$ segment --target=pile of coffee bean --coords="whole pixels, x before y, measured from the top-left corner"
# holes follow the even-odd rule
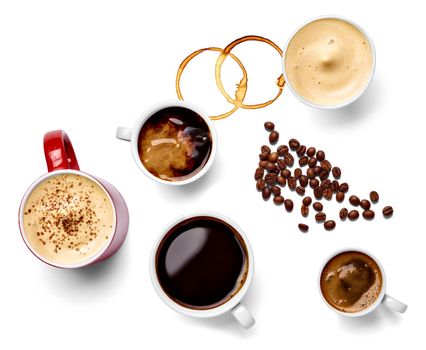
[[[338,203],[343,203],[349,191],[349,184],[345,182],[339,183],[342,173],[340,168],[331,164],[324,151],[318,150],[314,147],[307,147],[292,137],[287,144],[280,144],[274,151],[267,145],[263,145],[260,150],[259,163],[254,176],[257,190],[261,192],[263,199],[266,201],[273,197],[273,202],[277,205],[283,205],[288,212],[292,212],[294,207],[294,201],[283,196],[283,188],[287,187],[303,198],[300,209],[301,215],[305,218],[309,216],[311,204],[314,211],[316,211],[315,218],[316,222],[323,224],[324,229],[330,231],[336,227],[336,222],[328,217],[323,210],[323,204],[319,201],[335,199]],[[370,208],[379,201],[379,194],[375,191],[371,191],[368,199],[361,199],[355,195],[351,195],[348,200],[351,206],[359,208],[365,220],[373,220],[376,213]],[[358,209],[350,209],[343,207],[338,214],[341,221],[349,220],[354,221],[358,219],[360,215]],[[269,145],[274,145],[278,143],[280,135],[275,129],[274,123],[268,121],[263,125],[269,133]],[[382,211],[384,217],[389,219],[393,214],[393,207],[385,206]],[[298,226],[301,232],[308,232],[309,226],[301,222]],[[311,188],[315,200],[305,193]]]

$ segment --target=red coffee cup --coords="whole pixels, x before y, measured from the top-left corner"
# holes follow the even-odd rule
[[[71,142],[67,134],[62,130],[55,130],[45,134],[44,139],[44,151],[48,169],[48,173],[42,176],[33,183],[27,190],[22,199],[19,211],[19,226],[22,238],[27,246],[34,255],[44,262],[52,266],[60,268],[78,268],[91,265],[104,260],[110,257],[118,251],[124,241],[128,231],[129,219],[128,209],[123,197],[115,187],[103,179],[96,177],[81,171]],[[86,259],[77,263],[66,264],[54,262],[38,253],[28,238],[24,228],[24,209],[28,199],[31,194],[41,183],[50,178],[62,174],[73,174],[87,179],[98,185],[100,189],[104,191],[106,196],[111,203],[113,215],[111,230],[106,243],[95,253]]]

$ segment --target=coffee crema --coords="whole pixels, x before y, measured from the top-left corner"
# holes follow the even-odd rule
[[[297,94],[307,101],[321,105],[335,105],[344,103],[359,94],[369,82],[373,71],[373,50],[368,39],[357,27],[346,21],[335,18],[322,18],[307,24],[298,31],[289,42],[285,55],[285,69],[288,81]]]
[[[39,183],[31,192],[24,206],[23,219],[24,233],[31,248],[39,255],[49,262],[62,265],[78,264],[96,255],[110,240],[115,220],[114,210],[110,199],[104,189],[91,179],[83,176],[69,173],[52,176]]]
[[[158,280],[162,289],[175,302],[187,308],[201,310],[212,309],[225,303],[229,300],[239,291],[246,281],[249,263],[247,249],[241,236],[231,225],[217,218],[206,216],[200,216],[187,219],[173,227],[162,240],[157,250],[156,257],[156,271]]]
[[[370,307],[376,301],[380,294],[382,289],[382,276],[380,268],[376,262],[369,256],[363,253],[355,251],[348,251],[339,254],[328,261],[321,274],[320,281],[321,292],[327,302],[334,308],[340,311],[348,313],[354,313],[362,311]]]
[[[195,112],[187,108],[181,107],[169,107],[160,110],[150,116],[141,129],[138,140],[138,150],[140,159],[143,165],[150,173],[159,178],[168,181],[181,181],[193,176],[203,168],[207,161],[210,155],[212,146],[212,140],[210,130],[205,120]]]

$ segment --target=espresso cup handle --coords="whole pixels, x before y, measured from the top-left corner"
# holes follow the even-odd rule
[[[242,326],[246,329],[250,328],[255,324],[255,320],[248,310],[247,309],[243,304],[239,303],[234,307],[231,311],[233,315]]]
[[[61,130],[55,130],[49,132],[45,134],[43,142],[44,148],[45,157],[49,173],[56,170],[69,169],[80,170],[76,156],[70,139],[65,131]]]
[[[119,140],[131,141],[132,131],[132,129],[130,128],[122,127],[118,127],[116,133],[116,138],[121,139]]]
[[[387,307],[395,311],[400,313],[404,313],[406,310],[408,306],[400,301],[386,294],[385,293],[384,299],[383,297],[382,303]]]

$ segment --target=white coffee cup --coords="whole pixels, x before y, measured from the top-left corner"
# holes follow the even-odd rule
[[[212,122],[205,112],[195,105],[185,101],[175,100],[168,100],[156,104],[144,111],[138,120],[134,124],[133,128],[118,127],[116,133],[116,138],[131,142],[131,148],[133,157],[140,170],[148,177],[156,182],[174,186],[184,185],[195,181],[205,175],[212,165],[214,161],[217,151],[217,135]],[[198,114],[206,123],[210,132],[212,145],[208,160],[200,170],[182,181],[167,181],[156,176],[149,172],[143,164],[139,156],[138,147],[138,138],[142,128],[146,121],[154,114],[159,111],[169,107],[179,107],[186,108]]]
[[[254,262],[253,253],[247,237],[239,226],[228,218],[220,214],[211,212],[194,212],[180,217],[172,222],[164,229],[155,242],[151,253],[150,262],[150,272],[153,285],[160,298],[171,308],[177,312],[187,316],[199,318],[210,318],[219,316],[229,312],[233,315],[242,326],[247,329],[251,327],[255,324],[255,320],[248,310],[241,302],[250,286],[252,282],[254,271]],[[158,249],[163,239],[171,229],[186,219],[203,216],[216,218],[223,221],[233,227],[239,234],[243,240],[247,250],[247,256],[248,262],[247,275],[244,284],[229,300],[222,304],[211,309],[190,309],[179,304],[170,298],[161,287],[156,270],[156,257]]]
[[[363,250],[358,249],[347,248],[338,251],[329,256],[322,265],[319,272],[318,283],[319,291],[322,298],[326,305],[334,311],[341,315],[351,317],[358,317],[366,315],[372,312],[381,304],[392,310],[400,313],[404,313],[407,309],[407,305],[400,301],[392,297],[386,293],[386,278],[385,273],[383,267],[377,258],[370,253]],[[358,312],[344,312],[337,309],[328,303],[323,294],[321,290],[321,278],[322,272],[329,261],[336,256],[342,253],[351,251],[355,252],[359,252],[364,254],[368,256],[375,261],[379,268],[382,276],[382,287],[380,293],[375,302],[365,309]]]

